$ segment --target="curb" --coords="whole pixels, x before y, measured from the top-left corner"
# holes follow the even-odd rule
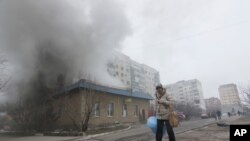
[[[125,131],[131,129],[132,126],[130,124],[129,127],[125,129],[113,131],[104,133],[97,134],[93,135],[89,135],[81,138],[76,141],[81,141],[91,139],[95,137],[106,135],[115,133]]]
[[[196,127],[191,129],[188,129],[184,131],[175,132],[175,134],[181,134],[189,131],[198,129],[203,128],[210,125],[218,123],[218,121],[214,121],[216,122],[209,123],[200,127]],[[229,121],[233,120],[232,121],[237,119],[232,119]]]
[[[175,134],[181,134],[189,131],[194,130],[201,128],[203,128],[210,125],[217,123],[215,122],[211,123],[209,123],[200,127],[196,127],[182,131],[178,131],[180,132],[176,131]]]

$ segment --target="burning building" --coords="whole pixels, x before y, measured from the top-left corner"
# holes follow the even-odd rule
[[[95,127],[108,125],[118,123],[127,123],[143,121],[147,119],[148,115],[149,106],[149,101],[153,99],[153,97],[149,95],[142,93],[134,92],[136,93],[131,93],[131,91],[99,85],[89,81],[85,80],[80,80],[80,81],[70,86],[54,95],[55,102],[56,107],[60,112],[60,117],[58,121],[58,126],[67,126],[76,127],[82,128],[86,126]]]

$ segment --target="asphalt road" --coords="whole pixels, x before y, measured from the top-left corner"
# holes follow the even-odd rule
[[[119,131],[115,133],[99,136],[88,139],[83,139],[83,137],[70,137],[42,136],[38,136],[20,137],[16,138],[10,137],[0,137],[0,141],[84,141],[133,141],[149,141],[154,140],[154,135],[151,130],[145,125],[133,125],[129,130],[123,131]],[[199,120],[186,121],[181,123],[181,124],[178,128],[174,128],[175,132],[175,134],[179,134],[187,131],[205,126],[216,122],[215,119],[197,119]],[[228,119],[226,120],[233,120],[238,117]]]
[[[144,125],[138,125],[134,126],[129,130],[115,133],[107,135],[105,135],[93,138],[92,140],[103,141],[129,141],[144,140],[145,139],[149,140],[155,137],[154,136],[154,135],[150,129]],[[187,131],[197,128],[199,128],[216,122],[214,118],[209,118],[211,119],[201,119],[190,121],[188,121],[182,122],[180,126],[176,128],[174,128],[175,134],[181,133]]]

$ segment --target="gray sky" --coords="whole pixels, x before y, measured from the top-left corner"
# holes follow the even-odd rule
[[[132,0],[111,0],[107,1],[99,0],[81,0],[67,1],[69,0],[39,1],[27,0],[20,2],[18,0],[6,1],[1,2],[0,15],[0,31],[1,49],[6,48],[16,59],[18,55],[25,59],[18,59],[14,66],[18,64],[28,72],[33,69],[35,65],[31,65],[31,69],[22,64],[30,65],[29,61],[33,61],[40,58],[31,59],[29,58],[37,55],[31,52],[36,50],[38,44],[51,42],[56,48],[72,57],[68,57],[68,62],[72,61],[83,66],[85,73],[92,73],[101,80],[105,68],[106,62],[114,49],[120,49],[133,59],[139,62],[150,66],[156,69],[160,72],[160,79],[163,84],[167,84],[174,83],[181,80],[197,79],[201,81],[203,86],[204,94],[206,98],[213,96],[218,97],[218,86],[225,83],[246,84],[250,84],[250,68],[249,59],[250,43],[249,39],[250,29],[250,0]],[[108,76],[102,79],[107,81]],[[29,46],[28,51],[24,50]],[[108,82],[113,84],[113,80]]]
[[[244,84],[249,84],[250,76],[250,66],[249,62],[250,58],[250,42],[249,38],[250,32],[250,0],[160,0],[136,0],[130,1],[124,0],[120,0],[125,9],[133,31],[132,35],[127,37],[123,44],[122,52],[139,62],[150,66],[156,69],[160,72],[160,79],[163,84],[168,84],[183,80],[196,79],[200,80],[203,86],[205,99],[212,96],[218,97],[218,85],[227,83]]]

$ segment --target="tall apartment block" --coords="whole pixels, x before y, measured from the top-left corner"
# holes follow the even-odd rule
[[[218,91],[219,89],[219,93],[222,106],[222,110],[224,113],[228,112],[235,113],[239,110],[240,111],[242,111],[241,104],[238,91],[236,84],[227,84],[223,85],[220,85]]]
[[[111,76],[115,77],[121,81],[125,86],[133,92],[142,92],[154,96],[155,90],[155,86],[160,83],[159,72],[153,68],[148,66],[144,64],[141,64],[131,59],[127,56],[121,53],[117,52],[114,55],[114,57],[108,64],[107,70]]]
[[[166,85],[166,89],[168,93],[173,99],[174,101],[187,104],[187,103],[191,103],[195,105],[200,107],[204,112],[206,108],[203,94],[202,86],[200,81],[196,79],[192,79],[194,80],[183,81],[185,80],[181,81],[180,81],[173,84]]]

